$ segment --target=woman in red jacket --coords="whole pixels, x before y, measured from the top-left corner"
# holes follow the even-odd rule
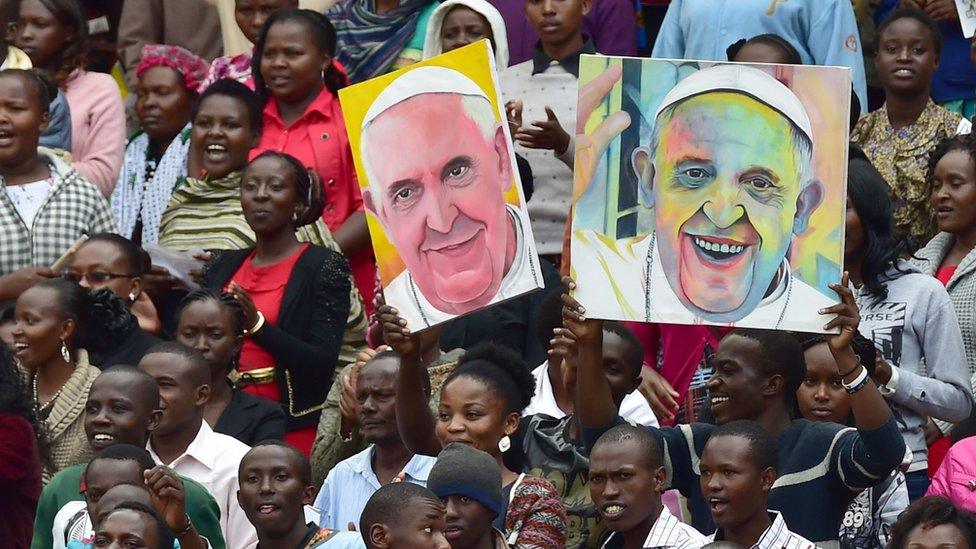
[[[322,183],[325,196],[324,219],[344,254],[348,257],[356,284],[368,309],[371,309],[375,287],[375,264],[350,146],[337,94],[347,79],[334,62],[336,35],[331,23],[322,14],[309,10],[286,10],[275,13],[267,21],[255,47],[252,69],[257,93],[265,96],[267,101],[263,113],[263,130],[259,144],[252,152],[252,158],[267,150],[287,153],[317,173]]]

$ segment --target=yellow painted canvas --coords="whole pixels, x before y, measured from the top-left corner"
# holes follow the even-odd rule
[[[386,75],[342,89],[339,93],[386,301],[398,309],[412,330],[420,330],[543,287],[542,276],[519,178],[512,141],[500,99],[493,53],[486,39]]]
[[[576,296],[591,317],[685,324],[706,324],[821,332],[829,319],[817,311],[839,301],[828,285],[840,282],[843,256],[851,76],[848,68],[585,56],[581,57],[579,113],[586,126],[577,135],[571,256],[571,272],[578,282]]]

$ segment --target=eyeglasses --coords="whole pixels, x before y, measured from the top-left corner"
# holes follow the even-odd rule
[[[65,272],[61,274],[63,279],[76,283],[79,283],[84,280],[91,284],[102,284],[114,279],[121,278],[134,278],[135,275],[122,274],[103,272],[82,273],[70,272]]]

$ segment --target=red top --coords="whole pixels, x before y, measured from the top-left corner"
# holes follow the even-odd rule
[[[237,284],[248,292],[256,308],[264,315],[266,324],[278,325],[280,310],[286,287],[296,263],[310,244],[304,243],[292,255],[274,264],[258,267],[253,266],[253,251],[234,274],[230,281]],[[251,338],[245,338],[240,355],[238,370],[242,372],[274,366],[276,359]],[[246,392],[276,401],[280,401],[277,383],[264,383],[257,385],[250,385],[243,388]]]
[[[4,495],[0,499],[0,539],[5,547],[16,549],[25,549],[30,547],[33,526],[37,504],[41,493],[41,466],[38,453],[35,434],[29,422],[19,415],[0,413],[0,484],[3,488]]]
[[[349,141],[339,100],[325,87],[301,116],[288,127],[282,119],[275,99],[268,100],[263,112],[263,128],[259,143],[250,153],[251,160],[265,150],[283,152],[293,156],[306,166],[314,169],[321,179],[325,193],[325,207],[322,218],[334,234],[353,213],[365,210],[357,179]],[[370,309],[375,288],[375,261],[371,248],[349,259],[356,285],[363,297],[365,303]]]
[[[939,268],[936,272],[936,278],[945,286],[947,286],[952,277],[955,273],[957,269],[958,265],[952,266],[943,266]]]

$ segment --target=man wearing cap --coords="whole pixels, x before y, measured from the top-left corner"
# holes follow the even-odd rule
[[[383,289],[388,302],[396,303],[401,314],[412,326],[430,326],[540,287],[542,278],[537,256],[533,253],[531,229],[525,212],[505,201],[504,193],[512,188],[514,164],[509,142],[496,110],[483,90],[472,80],[454,69],[426,66],[405,72],[380,93],[369,108],[362,124],[361,157],[370,184],[363,192],[365,207],[378,219],[407,268]]]
[[[638,195],[643,205],[654,210],[654,226],[650,234],[618,240],[591,230],[574,230],[573,263],[579,286],[576,298],[587,306],[590,316],[688,324],[702,322],[778,329],[787,310],[815,311],[833,304],[834,300],[793,275],[788,256],[794,237],[806,232],[811,215],[823,200],[823,184],[814,176],[812,164],[813,132],[804,106],[790,89],[762,70],[746,66],[718,65],[697,71],[675,85],[656,109],[650,147],[637,147],[630,156],[638,182]],[[599,277],[580,269],[601,269]],[[606,123],[624,127],[619,117]]]
[[[497,462],[488,454],[469,445],[458,443],[451,443],[442,450],[430,472],[427,487],[439,497],[446,507],[446,526],[444,534],[453,549],[503,549],[508,547],[503,533],[493,527],[493,521],[504,509],[501,485],[501,471]]]

